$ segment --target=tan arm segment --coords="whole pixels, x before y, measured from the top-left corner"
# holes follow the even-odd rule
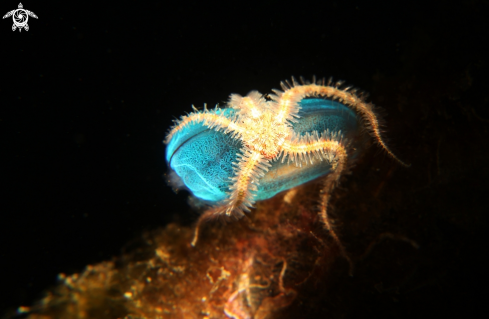
[[[313,131],[311,134],[307,133],[302,136],[293,135],[290,139],[284,141],[282,148],[282,162],[284,162],[286,157],[288,157],[288,162],[292,161],[296,163],[297,166],[302,166],[302,163],[308,163],[313,164],[313,159],[326,160],[333,162],[335,155],[335,150],[340,147],[343,148],[341,141],[341,137],[334,134],[330,134],[329,131],[324,131],[320,136],[317,131]]]
[[[309,97],[316,97],[321,96],[336,100],[348,106],[361,116],[365,126],[380,146],[394,159],[402,165],[408,167],[410,165],[402,161],[392,152],[384,141],[381,134],[380,127],[377,114],[375,114],[373,104],[365,102],[364,97],[356,95],[353,91],[349,92],[349,88],[342,89],[338,88],[340,83],[334,86],[324,85],[324,81],[318,81],[318,84],[315,83],[303,85],[298,84],[296,80],[292,78],[292,83],[280,83],[285,92],[275,91],[278,98],[277,102],[278,106],[278,115],[287,118],[295,115],[299,110],[297,103],[304,98]]]
[[[346,169],[348,157],[345,147],[338,138],[330,136],[329,132],[325,132],[319,137],[315,130],[311,135],[307,134],[304,136],[285,142],[283,148],[284,150],[282,162],[288,155],[296,164],[308,161],[312,163],[311,154],[314,159],[314,157],[327,160],[331,163],[331,172],[324,177],[324,182],[320,198],[320,209],[319,214],[325,228],[330,234],[338,246],[342,255],[350,263],[350,275],[353,271],[353,264],[338,236],[334,230],[328,215],[328,203],[332,192],[338,183],[340,178]]]
[[[206,111],[197,111],[181,117],[171,129],[165,139],[165,143],[169,143],[172,138],[174,134],[183,129],[187,126],[193,123],[202,123],[210,128],[217,128],[216,130],[218,131],[222,129],[227,133],[229,131],[233,131],[233,136],[237,135],[241,136],[242,132],[242,128],[237,125],[233,120],[217,114],[211,111],[204,110]]]

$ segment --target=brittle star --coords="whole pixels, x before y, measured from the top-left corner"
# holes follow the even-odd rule
[[[301,84],[292,76],[292,84],[288,81],[281,82],[282,91],[273,89],[275,94],[266,99],[256,90],[243,97],[237,94],[231,94],[227,107],[234,109],[236,113],[231,118],[224,116],[220,109],[209,110],[205,107],[202,112],[193,107],[194,112],[182,117],[171,129],[166,138],[165,143],[169,142],[176,133],[195,123],[200,123],[207,127],[224,133],[241,142],[241,153],[233,164],[234,168],[228,195],[224,202],[207,210],[199,219],[191,245],[196,246],[201,223],[212,218],[227,217],[240,218],[252,208],[260,179],[269,170],[271,161],[279,160],[293,162],[298,166],[306,165],[316,160],[327,160],[331,166],[331,172],[325,177],[320,199],[320,217],[324,225],[340,248],[342,254],[350,261],[343,246],[331,225],[327,210],[330,195],[347,166],[347,145],[343,142],[340,134],[314,131],[301,136],[292,130],[300,111],[299,100],[310,97],[322,97],[337,101],[350,108],[360,117],[363,125],[381,148],[391,157],[404,166],[409,166],[402,161],[388,148],[381,135],[379,121],[372,104],[365,101],[365,97],[350,88],[341,88],[342,82],[331,84],[331,78],[327,84],[324,79],[317,81],[314,77],[311,83],[301,78]]]

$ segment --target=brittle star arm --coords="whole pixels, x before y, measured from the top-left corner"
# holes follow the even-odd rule
[[[235,176],[231,178],[232,184],[229,190],[229,196],[223,204],[212,208],[205,212],[200,218],[196,226],[193,239],[191,245],[194,247],[198,239],[199,229],[203,221],[221,217],[231,217],[240,218],[244,215],[244,211],[249,212],[254,203],[254,198],[258,189],[259,180],[268,170],[271,165],[268,160],[262,154],[247,147],[244,147],[238,161],[233,163]]]
[[[284,142],[283,147],[283,161],[286,157],[293,158],[297,165],[301,162],[305,162],[309,161],[312,165],[312,158],[325,159],[331,163],[331,172],[325,178],[323,188],[321,192],[320,209],[320,217],[326,229],[331,235],[338,246],[342,255],[350,263],[350,274],[352,274],[353,264],[338,236],[334,230],[331,224],[327,208],[331,192],[333,191],[339,180],[346,168],[348,155],[344,146],[338,138],[332,137],[328,137],[328,132],[324,132],[321,136],[315,131],[311,134],[307,134],[298,138],[293,138]]]
[[[332,166],[332,172],[324,177],[322,190],[320,196],[320,216],[326,229],[328,230],[340,249],[341,254],[348,262],[350,267],[349,272],[351,277],[353,274],[353,263],[346,250],[332,226],[328,214],[328,205],[331,194],[334,189],[339,182],[339,180],[346,168],[347,164],[347,154],[345,149],[340,143],[334,151],[335,155],[335,161]]]
[[[388,154],[402,165],[407,167],[411,166],[402,161],[394,154],[383,140],[380,128],[378,117],[375,113],[373,104],[365,102],[364,96],[357,96],[354,91],[349,92],[350,88],[340,89],[341,82],[336,83],[335,86],[330,86],[329,82],[326,86],[324,80],[316,82],[314,78],[313,83],[304,83],[304,85],[298,84],[295,78],[292,78],[292,84],[287,81],[280,83],[284,92],[275,90],[279,113],[277,114],[285,114],[290,117],[297,117],[298,107],[296,102],[308,97],[321,96],[337,100],[341,103],[347,105],[358,113],[363,119],[367,129],[376,141]]]
[[[198,111],[194,108],[196,111],[189,114],[185,116],[181,117],[171,129],[166,138],[164,143],[168,143],[177,132],[194,123],[202,123],[210,128],[214,128],[218,131],[222,129],[226,132],[232,131],[234,135],[242,136],[243,128],[236,124],[233,120],[216,113],[213,111],[209,111],[206,109],[203,111]]]

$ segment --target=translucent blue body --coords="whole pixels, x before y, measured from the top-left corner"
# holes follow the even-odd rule
[[[236,162],[241,148],[241,141],[232,138],[227,134],[210,129],[201,124],[193,124],[175,134],[166,147],[166,159],[169,166],[178,176],[186,187],[197,197],[206,201],[217,203],[226,198],[230,185],[230,179],[233,175],[233,169],[232,162]],[[331,133],[341,131],[342,137],[354,142],[360,134],[360,123],[354,111],[341,103],[320,98],[308,98],[301,101],[298,123],[294,123],[293,129],[296,134],[302,135],[316,131],[321,133],[328,129]],[[278,193],[307,182],[327,174],[331,168],[327,161],[314,160],[314,164],[304,164],[298,168],[294,162],[288,164],[287,158],[283,164],[280,160],[271,162],[272,166],[263,178],[259,179],[259,184],[255,199],[262,200],[270,198]],[[233,117],[234,109],[224,109],[219,112],[227,117]]]

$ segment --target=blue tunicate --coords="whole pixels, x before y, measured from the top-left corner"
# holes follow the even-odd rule
[[[214,203],[218,203],[226,199],[231,183],[230,179],[234,174],[232,163],[237,161],[237,157],[242,146],[241,141],[234,139],[228,134],[211,129],[200,123],[192,123],[176,133],[169,142],[166,149],[166,160],[169,166],[193,195],[203,200]],[[293,124],[293,131],[300,136],[315,131],[322,133],[327,130],[333,133],[341,131],[342,139],[347,140],[354,146],[361,136],[361,124],[355,112],[351,109],[339,102],[321,98],[305,98],[298,103],[301,107],[298,122]],[[328,173],[331,168],[330,163],[326,161],[315,160],[313,164],[304,164],[300,168],[294,163],[283,162],[279,161],[271,161],[272,165],[267,173],[259,180],[259,184],[255,199],[262,200],[270,198],[280,192],[313,180]],[[227,118],[232,118],[235,114],[235,109],[227,108],[217,111]],[[349,155],[355,157],[356,152]],[[357,149],[356,146],[348,149]]]

